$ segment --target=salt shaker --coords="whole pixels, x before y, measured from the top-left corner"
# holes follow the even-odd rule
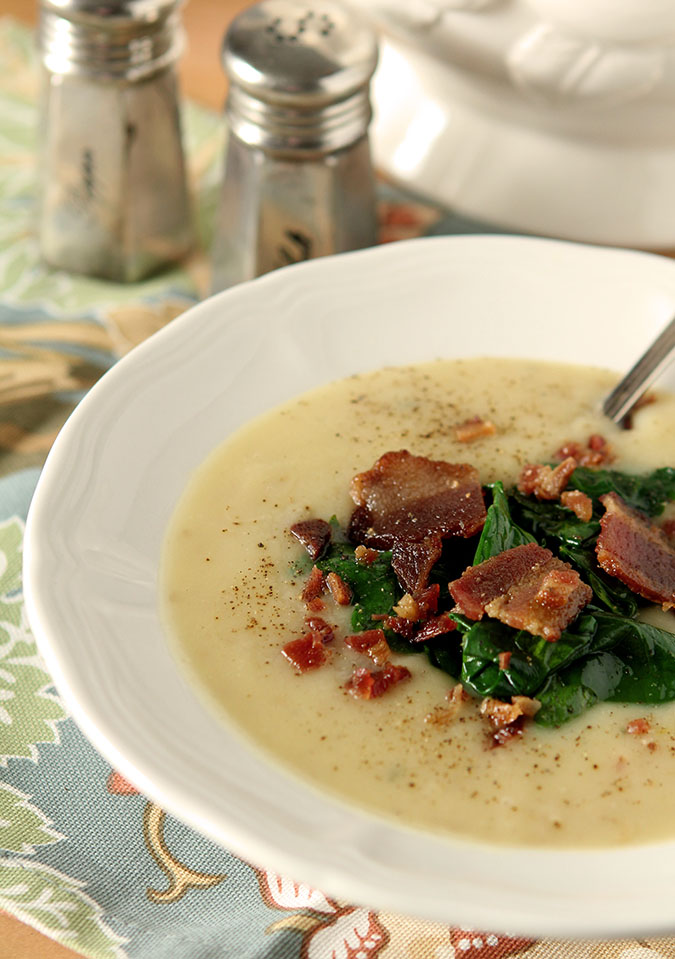
[[[263,0],[234,19],[223,43],[223,64],[230,83],[225,113],[229,129],[225,166],[212,252],[214,292],[296,261],[373,245],[376,241],[375,191],[367,130],[371,116],[369,82],[377,62],[377,45],[373,32],[344,6],[330,0]]]
[[[181,134],[175,65],[182,48],[182,33],[177,0],[41,0],[38,37],[43,64],[43,95],[41,125],[41,202],[39,240],[43,258],[54,267],[120,281],[136,281],[183,257],[192,243],[191,215]]]

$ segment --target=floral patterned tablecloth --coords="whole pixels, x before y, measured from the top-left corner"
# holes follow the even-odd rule
[[[502,959],[507,956],[550,959],[675,959],[675,939],[585,943],[528,940],[429,923],[338,902],[315,890],[241,861],[168,816],[116,772],[96,752],[69,717],[41,660],[26,617],[22,596],[22,539],[27,511],[44,458],[65,418],[98,377],[124,353],[206,293],[208,278],[207,257],[198,251],[184,268],[133,286],[120,286],[46,269],[40,262],[34,232],[36,205],[36,107],[38,79],[30,32],[8,20],[0,22],[0,324],[0,907],[83,955],[103,959],[205,959],[247,957],[271,959]],[[186,104],[184,122],[202,251],[208,248],[209,229],[221,166],[223,135],[221,118]],[[481,227],[381,187],[381,241],[423,233],[484,231]],[[0,959],[10,959],[0,943]]]

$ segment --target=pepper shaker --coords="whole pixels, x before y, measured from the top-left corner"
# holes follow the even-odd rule
[[[367,135],[371,114],[369,83],[377,62],[377,45],[373,32],[345,7],[332,0],[264,0],[237,16],[226,33],[223,45],[223,65],[229,80],[226,114],[228,138],[224,173],[212,252],[212,282],[214,292],[296,261],[373,245],[376,241],[375,187]]]
[[[39,239],[43,259],[53,267],[125,282],[136,281],[183,257],[192,245],[191,215],[181,134],[175,65],[183,46],[177,0],[41,0],[38,37],[43,63],[43,88],[41,130],[41,200]]]

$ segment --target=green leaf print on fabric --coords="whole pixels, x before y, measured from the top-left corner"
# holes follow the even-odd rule
[[[97,959],[125,959],[126,953],[120,947],[126,940],[116,935],[104,922],[102,910],[82,889],[83,884],[41,863],[26,859],[0,858],[0,909],[4,909],[64,945]]]
[[[96,959],[126,959],[121,945],[124,941],[105,924],[101,907],[83,891],[84,883],[26,856],[35,854],[38,847],[68,839],[53,828],[50,820],[24,793],[6,783],[0,783],[0,850],[20,855],[0,857],[0,907],[65,945]],[[9,759],[27,758],[38,762],[38,744],[58,741],[57,722],[68,717],[51,688],[51,680],[42,663],[27,621],[22,592],[22,550],[24,523],[16,517],[0,523],[0,766],[7,766]]]
[[[29,801],[29,797],[7,784],[0,783],[0,849],[25,854],[34,854],[36,846],[59,841],[63,836],[51,828],[51,823],[43,813]]]
[[[51,690],[51,680],[37,653],[35,641],[27,621],[21,588],[22,547],[24,523],[16,517],[0,524],[0,767],[6,766],[9,759],[22,757],[37,760],[37,744],[58,741],[56,723],[67,715],[56,695]]]

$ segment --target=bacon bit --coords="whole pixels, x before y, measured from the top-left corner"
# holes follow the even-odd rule
[[[379,698],[391,687],[404,680],[410,678],[411,672],[405,667],[387,663],[383,669],[374,672],[366,668],[355,669],[351,679],[344,685],[348,692],[356,698],[367,699]]]
[[[424,621],[437,612],[440,593],[440,584],[436,583],[419,592],[416,597],[406,593],[393,609],[397,617],[414,622]]]
[[[458,683],[445,693],[445,700],[450,703],[470,701],[470,696],[461,683]]]
[[[332,642],[334,638],[334,627],[327,623],[322,618],[309,616],[311,617],[306,617],[305,622],[311,631],[320,635],[324,643]]]
[[[522,708],[516,704],[503,701],[491,697],[487,697],[480,703],[480,713],[487,718],[494,729],[499,729],[512,723],[521,716],[524,715]]]
[[[593,511],[593,506],[591,498],[586,494],[579,490],[563,491],[560,497],[562,505],[569,509],[583,522],[588,522],[592,519]]]
[[[512,703],[522,710],[522,715],[528,718],[533,718],[541,708],[541,702],[537,699],[521,695],[516,695],[512,697]]]
[[[511,739],[522,735],[526,717],[520,704],[504,702],[493,698],[486,698],[481,702],[480,713],[488,720],[491,730],[490,742],[493,748],[504,745]]]
[[[367,654],[375,665],[382,666],[388,662],[391,656],[391,650],[386,640],[383,636],[379,641],[375,643],[367,650]]]
[[[481,715],[486,717],[492,730],[491,741],[493,747],[504,745],[508,741],[516,736],[522,736],[525,720],[535,715],[541,705],[537,700],[522,696],[514,696],[511,703],[491,698],[487,698],[482,701],[480,707]]]
[[[510,661],[512,657],[512,651],[503,651],[498,654],[499,671],[504,671],[508,669],[510,664]]]
[[[416,600],[407,592],[393,608],[394,613],[399,617],[416,622],[420,615],[420,609]]]
[[[577,572],[546,549],[535,543],[528,543],[505,551],[465,571],[460,578],[449,584],[450,592],[459,610],[472,619],[480,620],[485,614],[517,629],[522,629],[551,641],[559,639],[562,631],[592,598],[592,590],[582,581]]]
[[[356,547],[355,552],[355,558],[358,563],[366,565],[371,565],[378,557],[380,555],[378,551],[369,548],[361,544]]]
[[[549,465],[533,464],[526,465],[523,469],[518,484],[518,489],[527,495],[535,495],[537,499],[550,500],[558,499],[565,488],[578,464],[574,457],[569,456],[552,469]]]
[[[446,691],[445,698],[447,705],[443,706],[441,705],[437,706],[428,714],[423,718],[425,723],[444,726],[455,720],[463,707],[463,704],[471,698],[461,684],[457,684],[450,690]]]
[[[428,587],[419,593],[416,598],[420,612],[420,619],[424,619],[437,612],[440,593],[440,584],[436,583]]]
[[[484,437],[495,435],[496,431],[495,425],[490,420],[483,420],[480,416],[476,415],[463,423],[455,427],[455,437],[458,442],[471,442]]]
[[[291,641],[282,648],[281,652],[298,672],[302,673],[322,667],[330,655],[330,651],[325,648],[322,635],[317,632],[310,632],[300,638]]]
[[[372,629],[346,636],[344,642],[350,648],[362,653],[366,653],[369,648],[386,638],[382,629]]]
[[[352,480],[350,492],[357,507],[350,521],[349,534],[352,541],[380,549],[391,549],[398,543],[419,543],[428,537],[472,536],[483,527],[486,512],[478,471],[470,464],[453,464],[412,455],[406,449],[382,455],[370,470],[356,475]]]
[[[563,608],[567,605],[571,594],[575,591],[579,581],[579,576],[574,570],[555,568],[545,574],[533,601],[548,609],[555,610]]]
[[[516,737],[522,737],[526,720],[525,716],[521,715],[511,723],[493,731],[490,740],[492,747],[494,748],[505,745],[512,739]]]
[[[345,637],[345,644],[350,648],[358,652],[363,653],[370,657],[376,665],[383,665],[388,662],[391,652],[382,629],[373,629]]]
[[[617,578],[640,596],[655,603],[661,603],[664,610],[675,608],[675,548],[663,531],[646,516],[630,507],[615,493],[611,492],[599,497],[606,510],[600,522],[601,530],[596,546],[597,560],[604,571]]]
[[[314,566],[306,582],[301,594],[302,601],[307,604],[320,597],[325,591],[326,587],[326,583],[324,575],[318,567]],[[320,608],[324,608],[322,603]]]
[[[442,554],[442,541],[439,535],[431,535],[418,542],[407,541],[395,543],[392,549],[392,567],[402,588],[415,596],[426,587],[431,570]]]
[[[317,518],[297,522],[290,527],[291,534],[295,536],[304,547],[312,559],[316,560],[325,549],[331,540],[332,532],[331,525],[322,519]]]
[[[447,613],[435,617],[429,618],[412,638],[413,642],[423,642],[441,635],[443,635],[456,629],[456,624]]]
[[[571,456],[577,461],[578,465],[586,467],[598,467],[604,464],[612,462],[615,458],[605,438],[598,434],[591,434],[585,446],[581,442],[573,441],[565,443],[555,454],[556,459],[564,459]]]
[[[326,577],[326,583],[335,602],[339,605],[348,605],[351,603],[352,593],[349,587],[336,572],[329,572]]]
[[[632,720],[627,724],[626,731],[629,734],[642,737],[640,741],[648,750],[653,751],[657,749],[657,743],[649,735],[651,731],[651,723],[643,717]]]
[[[372,617],[373,621],[377,621],[381,622],[384,628],[392,631],[406,639],[412,639],[414,632],[414,625],[413,621],[394,616],[383,614],[374,614]]]
[[[310,612],[317,613],[324,611],[326,609],[326,605],[323,600],[319,597],[315,597],[305,602],[305,606]]]

